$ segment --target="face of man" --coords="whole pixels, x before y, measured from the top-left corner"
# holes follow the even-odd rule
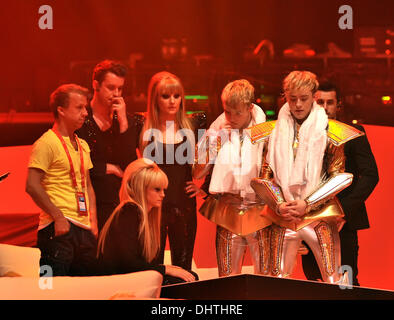
[[[100,83],[94,79],[93,85],[97,99],[101,104],[110,107],[118,100],[116,98],[122,97],[122,93],[125,79],[116,75],[111,72],[105,74],[103,81]]]
[[[289,104],[291,114],[295,118],[298,123],[301,123],[308,117],[313,105],[313,95],[310,89],[295,89],[288,92],[287,96],[287,100]]]
[[[58,107],[59,116],[66,126],[72,130],[70,131],[74,131],[82,127],[83,124],[88,113],[86,108],[88,103],[87,99],[85,96],[75,92],[71,92],[69,95],[69,102],[67,107]]]
[[[335,91],[322,91],[318,90],[315,95],[315,99],[317,103],[318,104],[324,108],[329,119],[334,119],[336,118],[336,114],[338,110],[338,103]]]
[[[248,106],[241,104],[233,108],[228,107],[224,102],[223,104],[224,112],[227,123],[230,125],[232,129],[242,129],[246,128],[249,124],[251,120],[252,115],[251,114],[252,109],[252,105]]]

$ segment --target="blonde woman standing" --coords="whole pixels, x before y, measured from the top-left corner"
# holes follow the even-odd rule
[[[194,147],[198,137],[196,130],[205,126],[205,115],[195,115],[187,117],[185,107],[184,88],[179,78],[168,72],[159,72],[151,78],[148,90],[148,101],[146,117],[139,119],[141,130],[139,144],[139,149],[144,158],[148,158],[156,162],[169,178],[169,184],[163,204],[161,248],[160,253],[160,260],[163,261],[167,235],[168,235],[171,252],[172,264],[179,266],[187,270],[191,268],[197,225],[196,208],[196,195],[206,195],[192,181],[192,167],[194,156]]]

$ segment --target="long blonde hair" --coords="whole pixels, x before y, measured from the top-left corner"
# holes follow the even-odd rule
[[[112,221],[117,218],[118,214],[123,206],[127,203],[134,203],[140,209],[141,215],[141,222],[139,230],[139,238],[143,247],[143,254],[149,263],[155,258],[159,250],[160,244],[160,231],[161,207],[153,207],[148,213],[148,206],[146,196],[146,189],[150,186],[152,187],[167,188],[168,184],[168,179],[166,175],[152,160],[141,158],[129,164],[124,173],[119,194],[120,203],[111,215],[105,224],[100,234],[98,245],[98,252],[104,253],[105,246],[105,241]]]
[[[180,107],[176,115],[176,124],[179,129],[187,129],[194,130],[192,125],[186,114],[185,101],[184,88],[179,78],[173,74],[166,71],[162,71],[153,75],[150,81],[148,89],[147,108],[147,113],[145,122],[139,138],[139,147],[141,154],[142,154],[149,141],[144,141],[143,136],[146,131],[152,129],[160,129],[160,123],[158,101],[158,97],[163,94],[170,94],[175,93],[181,95],[181,102]]]

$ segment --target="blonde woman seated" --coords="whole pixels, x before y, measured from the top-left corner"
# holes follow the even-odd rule
[[[147,270],[155,270],[161,273],[164,278],[163,284],[194,281],[198,276],[194,273],[189,272],[177,266],[167,265],[162,265],[157,262],[160,245],[160,230],[161,206],[165,195],[164,192],[168,185],[168,179],[164,172],[153,162],[148,159],[141,158],[129,164],[125,171],[119,193],[120,203],[105,224],[100,234],[98,249],[98,254],[100,273],[105,274],[121,274]]]

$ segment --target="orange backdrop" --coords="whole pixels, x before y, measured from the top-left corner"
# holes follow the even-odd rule
[[[367,206],[370,220],[371,228],[359,232],[360,251],[359,256],[359,280],[362,286],[368,287],[394,290],[394,277],[392,271],[394,267],[394,259],[390,249],[394,246],[394,238],[391,233],[394,223],[394,211],[391,204],[391,191],[394,190],[394,171],[391,166],[394,156],[394,128],[364,125],[378,165],[380,179],[379,183],[367,202]],[[34,246],[36,239],[36,231],[38,220],[38,209],[24,190],[27,170],[27,164],[31,146],[0,148],[0,174],[10,171],[11,175],[0,184],[0,243],[6,243],[27,246]],[[194,256],[197,267],[216,267],[215,248],[215,226],[202,216],[198,214],[198,225]],[[305,279],[299,262],[293,276],[300,279]],[[245,259],[245,264],[251,265],[249,254]],[[199,207],[202,201],[197,201]]]

